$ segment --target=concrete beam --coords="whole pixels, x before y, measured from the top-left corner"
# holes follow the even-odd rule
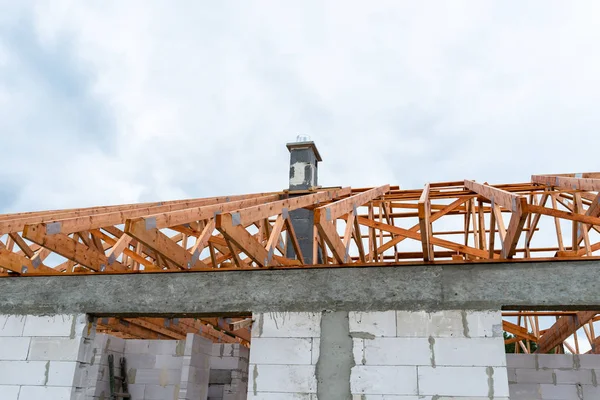
[[[157,315],[232,315],[248,312],[293,311],[364,311],[462,309],[482,310],[501,309],[575,310],[600,309],[600,261],[555,261],[557,262],[497,263],[458,265],[358,267],[342,268],[171,273],[151,274],[63,276],[0,278],[0,312],[4,314],[63,314],[85,313],[116,316]]]

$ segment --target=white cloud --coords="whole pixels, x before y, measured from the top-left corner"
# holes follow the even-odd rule
[[[0,175],[10,193],[0,203],[0,211],[23,210],[275,190],[287,186],[287,152],[283,144],[301,133],[311,135],[324,157],[320,181],[325,185],[373,186],[388,183],[414,188],[426,182],[471,178],[492,183],[527,180],[532,173],[595,170],[600,115],[596,110],[600,94],[600,55],[596,49],[600,33],[598,3],[488,1],[440,2],[385,1],[372,4],[336,1],[278,2],[104,2],[100,5],[71,1],[52,1],[17,4],[5,0],[0,21],[0,153],[5,165]],[[66,86],[77,95],[61,94]]]

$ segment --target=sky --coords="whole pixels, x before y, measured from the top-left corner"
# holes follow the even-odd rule
[[[289,156],[284,143],[294,141],[297,135],[309,135],[321,151],[320,183],[324,185],[375,186],[387,183],[415,189],[428,182],[469,179],[494,183],[526,181],[535,173],[591,171],[597,169],[600,86],[600,3],[593,1],[379,1],[370,3],[350,1],[217,1],[105,1],[101,2],[0,0],[0,154],[4,167],[0,169],[0,213],[281,190],[287,186]]]
[[[323,186],[377,186],[388,183],[406,188],[420,188],[427,182],[469,179],[491,183],[526,182],[532,174],[598,171],[600,80],[600,3],[596,1],[421,1],[379,0],[375,2],[343,1],[134,1],[0,0],[0,208],[0,213],[201,197],[280,190],[287,187],[289,156],[285,144],[304,134],[316,143],[323,158],[319,180]]]

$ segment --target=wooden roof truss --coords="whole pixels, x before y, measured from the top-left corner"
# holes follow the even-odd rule
[[[526,260],[597,259],[600,254],[600,173],[533,175],[530,182],[494,185],[469,180],[426,184],[423,189],[407,190],[387,185],[371,188],[320,188],[304,192],[278,192],[162,202],[21,213],[0,215],[0,276],[24,277],[38,275],[114,274],[237,270],[304,268],[355,265],[514,262]],[[320,260],[312,266],[305,263],[289,212],[302,208],[314,211],[313,260]],[[543,346],[551,346],[564,337],[562,333]],[[296,256],[287,258],[287,246],[293,246]],[[589,322],[587,315],[577,323],[580,327]]]

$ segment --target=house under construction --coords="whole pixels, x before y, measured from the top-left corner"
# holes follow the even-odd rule
[[[365,188],[319,186],[318,177],[320,155],[313,141],[288,143],[290,155],[289,188],[273,192],[172,201],[0,215],[0,400],[158,399],[263,400],[464,400],[599,399],[600,339],[594,328],[600,316],[600,173],[533,175],[530,182],[497,184],[469,180],[429,183],[419,190],[389,185]]]

